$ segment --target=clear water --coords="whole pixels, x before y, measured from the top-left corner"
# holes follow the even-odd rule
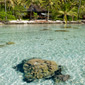
[[[85,85],[85,25],[69,25],[72,27],[66,29],[70,31],[68,32],[55,32],[55,30],[62,30],[66,28],[63,28],[63,25],[56,25],[38,24],[33,25],[28,24],[30,25],[8,25],[0,26],[0,45],[4,45],[6,46],[4,46],[0,47],[0,85],[55,85]],[[12,67],[20,63],[23,59],[28,59],[33,57],[40,58],[54,61],[58,64],[63,66],[64,68],[62,72],[64,74],[69,74],[71,77],[68,81],[64,82],[57,83],[55,84],[52,79],[48,80],[44,80],[42,79],[29,83],[23,82],[23,74],[15,71]],[[5,44],[10,41],[13,42],[15,42],[15,44],[10,45],[5,45]],[[48,30],[42,30],[44,29],[50,29]]]

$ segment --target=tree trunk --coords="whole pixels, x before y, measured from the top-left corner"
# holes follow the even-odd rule
[[[6,22],[7,20],[7,11],[6,4],[6,0],[5,1],[5,8],[6,18]]]
[[[49,9],[48,7],[48,11],[47,22],[49,19]]]
[[[30,21],[32,18],[32,10],[30,13]]]
[[[74,20],[74,16],[72,16],[72,22]]]
[[[78,20],[79,18],[80,12],[79,12],[81,4],[81,0],[78,0],[79,4],[78,11]]]
[[[11,8],[10,7],[9,5],[9,12]]]
[[[66,25],[67,23],[67,16],[68,15],[64,14],[64,21]]]

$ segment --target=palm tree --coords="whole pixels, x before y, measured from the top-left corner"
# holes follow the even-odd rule
[[[49,20],[49,17],[50,9],[54,7],[55,3],[59,1],[55,0],[42,0],[42,7],[46,8],[44,7],[46,7],[47,11],[48,9],[47,20]]]
[[[9,1],[11,5],[9,6],[14,7],[14,5],[13,0],[4,0],[5,7],[5,11],[6,19],[7,22],[7,5]]]
[[[25,10],[25,6],[24,8],[25,4],[23,0],[13,0],[14,4],[14,8],[13,11],[14,9],[14,14],[16,17],[17,18],[21,19],[22,15],[21,12]]]
[[[29,8],[30,5],[35,3],[39,0],[24,0],[22,1],[26,7],[27,8]]]
[[[14,10],[14,4],[15,6],[14,1],[15,0],[6,0],[8,1],[7,5],[8,3],[9,10],[10,12],[10,8],[13,8]]]
[[[60,12],[58,13],[64,15],[63,19],[64,19],[66,25],[67,23],[67,16],[72,16],[72,21],[73,19],[73,17],[76,16],[77,18],[77,12],[75,11],[76,9],[76,7],[72,5],[74,4],[72,3],[68,1],[69,2],[64,1],[60,6],[60,8],[58,12]]]
[[[84,20],[85,18],[85,0],[82,0],[81,3],[80,9],[79,12],[79,17],[83,18]]]

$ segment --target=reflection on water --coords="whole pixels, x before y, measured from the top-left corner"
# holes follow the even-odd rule
[[[56,63],[63,66],[64,67],[63,74],[69,74],[71,77],[68,81],[64,82],[59,82],[58,85],[84,85],[85,83],[85,66],[84,68],[85,62],[85,25],[69,25],[72,29],[67,29],[63,28],[62,29],[63,25],[56,25],[54,24],[50,25],[44,24],[37,25],[39,24],[32,25],[28,24],[30,25],[14,25],[0,26],[0,41],[4,41],[2,42],[0,42],[0,85],[28,85],[26,82],[23,82],[23,74],[15,71],[12,67],[15,66],[21,62],[22,60],[32,58],[34,57],[39,58],[56,61]],[[54,84],[53,80],[49,79],[50,80],[39,79],[41,80],[37,80],[30,83],[28,84],[31,85],[54,85]],[[14,41],[12,42],[16,43],[8,46],[4,46],[5,43],[10,41]],[[57,30],[67,30],[70,32],[58,32],[54,32]],[[50,28],[52,30],[41,31],[39,30],[48,29]],[[80,28],[78,29],[74,29],[75,28]]]
[[[74,25],[73,26],[66,24],[60,27],[63,29],[79,29],[79,27]]]

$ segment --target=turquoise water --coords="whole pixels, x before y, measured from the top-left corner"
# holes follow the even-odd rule
[[[49,24],[50,25],[44,24],[34,24],[36,25],[31,24],[28,25],[6,25],[0,26],[0,64],[0,85],[85,85],[85,25],[69,25],[67,29],[63,28],[65,26],[61,25]],[[65,82],[61,82],[57,84],[55,84],[53,80],[49,79],[50,80],[45,80],[41,79],[30,83],[23,82],[23,74],[19,72],[16,72],[12,67],[20,63],[23,59],[28,59],[33,57],[40,58],[54,61],[58,64],[63,66],[64,67],[62,73],[64,74],[68,74],[71,76],[69,80]],[[15,44],[7,45],[6,46],[6,42],[10,42],[15,42]],[[59,30],[67,30],[70,32],[60,32]],[[55,31],[56,30],[58,30],[58,31],[59,32]],[[49,30],[46,30],[47,29]],[[2,46],[3,45],[5,46]]]

